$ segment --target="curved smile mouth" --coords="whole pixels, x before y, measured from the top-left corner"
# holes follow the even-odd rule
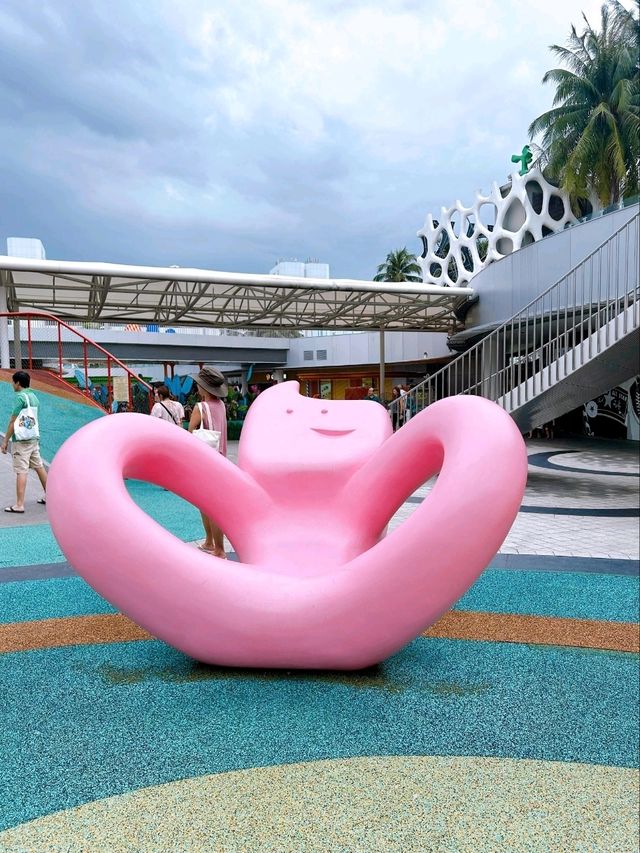
[[[325,435],[332,436],[339,436],[346,435],[352,433],[355,429],[337,429],[315,428],[311,427],[312,431]]]

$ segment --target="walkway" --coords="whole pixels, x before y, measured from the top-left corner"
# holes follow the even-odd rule
[[[27,481],[26,501],[29,505],[29,512],[21,516],[1,512],[3,508],[14,505],[16,500],[15,481],[10,454],[0,454],[0,529],[5,528],[37,524],[41,525],[47,523],[46,507],[36,504],[37,499],[41,497],[42,491],[39,482],[34,474],[30,474]],[[2,556],[0,556],[0,566],[2,563]],[[0,429],[0,437],[3,433]]]
[[[638,494],[638,444],[623,441],[615,442],[580,440],[528,441],[530,467],[526,492],[521,511],[501,550],[502,553],[625,559],[638,559],[640,548]],[[432,484],[427,484],[400,510],[391,526],[398,524],[413,511],[416,502],[428,494]]]
[[[529,481],[523,507],[502,550],[476,584],[439,623],[383,665],[358,673],[253,672],[201,666],[143,633],[97,596],[65,563],[38,506],[31,502],[20,525],[0,528],[0,693],[6,699],[1,714],[0,848],[9,851],[162,851],[167,850],[256,851],[546,851],[550,850],[637,851],[638,747],[638,448],[622,443],[529,442]],[[170,493],[137,483],[130,486],[136,501],[186,541],[199,536],[198,513]],[[407,500],[390,524],[398,525],[429,492],[429,484]],[[0,456],[0,495],[11,493],[12,474]]]

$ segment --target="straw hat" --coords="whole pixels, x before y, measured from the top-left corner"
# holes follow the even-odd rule
[[[220,398],[226,397],[228,393],[228,387],[224,376],[218,369],[210,367],[205,367],[193,378],[197,385],[214,396]]]

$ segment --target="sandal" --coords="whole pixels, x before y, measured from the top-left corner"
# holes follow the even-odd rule
[[[36,501],[37,504],[46,505],[46,498],[44,497],[40,498]]]
[[[4,508],[4,512],[18,514],[24,514],[24,510],[16,509],[12,506],[9,506]]]
[[[202,544],[198,544],[197,547],[199,550],[210,555],[219,557],[217,559],[227,559],[226,553],[220,556],[216,554],[214,549],[205,548]]]

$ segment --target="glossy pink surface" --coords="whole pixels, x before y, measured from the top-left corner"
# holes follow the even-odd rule
[[[251,407],[241,437],[238,466],[170,424],[140,414],[116,415],[92,422],[70,438],[55,457],[48,482],[48,511],[54,532],[70,563],[100,594],[156,636],[200,661],[234,666],[353,669],[371,665],[393,654],[441,616],[471,585],[499,549],[517,513],[523,495],[527,470],[526,450],[517,427],[498,406],[483,399],[465,396],[444,399],[426,409],[393,435],[387,411],[372,401],[322,401],[299,396],[297,382],[286,382],[263,393]],[[147,480],[170,489],[207,513],[224,529],[242,562],[218,560],[177,539],[143,512],[127,495],[124,477]],[[385,537],[387,521],[413,491],[440,470],[430,495],[400,527]]]

